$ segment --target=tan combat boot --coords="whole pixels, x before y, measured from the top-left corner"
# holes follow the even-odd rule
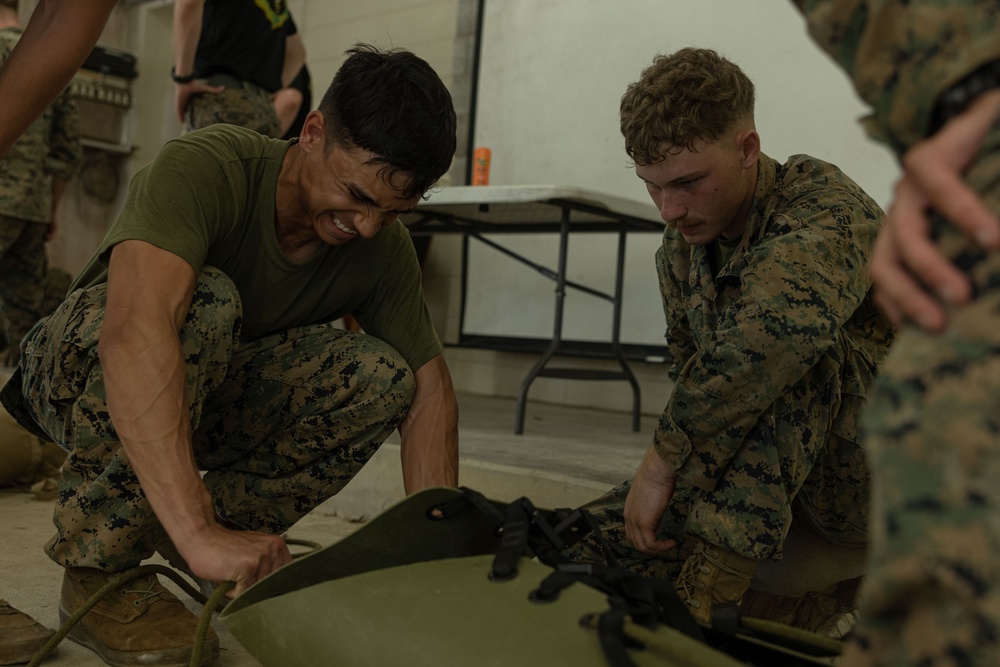
[[[685,562],[676,583],[678,594],[687,604],[692,615],[699,624],[705,627],[711,627],[713,605],[724,603],[739,604],[743,595],[748,589],[758,561],[743,557],[735,553],[707,543],[692,537],[695,541],[695,551]]]
[[[791,597],[751,590],[744,598],[740,612],[741,616],[765,619],[799,628],[838,640],[844,639],[857,623],[858,595],[862,578],[858,577],[838,582],[823,591],[807,593],[800,597]]]
[[[30,616],[12,607],[4,600],[0,599],[0,665],[9,665],[29,662],[34,654],[38,652],[56,632],[42,625]]]
[[[159,667],[186,667],[190,665],[198,619],[180,600],[160,584],[155,574],[149,574],[122,585],[120,590],[112,590],[69,631],[69,639],[96,652],[107,664],[117,667],[152,665]],[[115,576],[92,568],[66,568],[59,607],[60,618],[63,623],[92,595]],[[202,651],[203,665],[219,656],[219,639],[210,628]]]

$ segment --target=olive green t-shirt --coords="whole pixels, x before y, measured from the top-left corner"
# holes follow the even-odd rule
[[[275,226],[275,194],[282,161],[292,142],[271,139],[237,126],[213,125],[168,142],[156,158],[133,178],[125,207],[93,258],[74,283],[73,289],[105,283],[111,247],[124,240],[143,240],[179,256],[199,272],[203,266],[215,266],[233,280],[240,294],[243,310],[242,343],[297,326],[331,322],[351,312],[367,333],[382,339],[399,352],[415,370],[442,350],[422,294],[420,267],[407,229],[397,220],[370,239],[357,237],[340,246],[327,246],[303,264],[287,261],[278,247]]]

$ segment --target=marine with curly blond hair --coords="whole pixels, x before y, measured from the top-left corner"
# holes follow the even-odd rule
[[[761,152],[761,140],[754,123],[754,85],[738,66],[711,50],[689,48],[658,57],[627,90],[621,102],[621,130],[636,173],[667,225],[656,260],[666,318],[674,390],[655,429],[652,443],[633,480],[591,503],[622,566],[644,574],[670,578],[700,624],[710,625],[719,606],[742,604],[742,612],[838,637],[851,627],[867,541],[868,471],[859,436],[859,416],[880,363],[893,339],[890,323],[872,302],[867,265],[884,214],[875,202],[836,166],[807,155],[792,155],[783,164]],[[592,556],[585,546],[580,559]]]

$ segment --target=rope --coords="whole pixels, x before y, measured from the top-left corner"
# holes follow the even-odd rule
[[[202,655],[213,612],[226,594],[236,585],[232,582],[223,582],[214,589],[212,594],[208,599],[199,618],[199,622],[196,631],[192,651],[192,655],[190,667],[200,667],[202,663]]]
[[[206,597],[180,574],[171,568],[156,564],[150,564],[135,567],[118,574],[107,582],[67,619],[59,629],[33,657],[27,667],[38,667],[55,649],[78,622],[110,592],[140,577],[150,574],[161,574],[169,578],[186,593],[198,602],[204,605],[195,633],[190,667],[200,667],[202,663],[202,656],[213,613],[226,595],[236,585],[232,582],[224,582],[216,586],[210,596]],[[293,559],[307,555],[311,551],[323,548],[320,544],[306,540],[285,538],[287,545],[308,547],[310,551],[292,555]]]

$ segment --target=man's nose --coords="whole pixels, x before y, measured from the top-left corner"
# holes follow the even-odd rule
[[[359,235],[365,238],[371,238],[375,236],[381,228],[381,217],[375,212],[365,213],[360,213],[355,216],[354,223],[355,228]]]
[[[686,215],[687,211],[685,206],[664,196],[660,201],[658,206],[661,217],[665,223],[671,223],[682,218]]]

